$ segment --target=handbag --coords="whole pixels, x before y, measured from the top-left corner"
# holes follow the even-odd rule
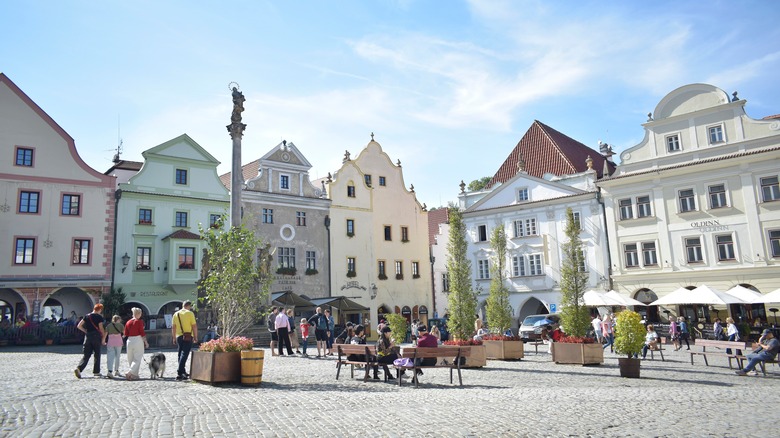
[[[409,358],[399,358],[394,360],[393,365],[399,367],[412,367],[414,366],[413,361]]]
[[[182,336],[183,343],[184,342],[191,342],[193,341],[193,337],[191,332],[184,332]],[[181,321],[180,314],[176,313],[179,321],[180,328],[183,330],[183,326]]]

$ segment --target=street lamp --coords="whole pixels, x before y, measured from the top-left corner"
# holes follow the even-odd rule
[[[128,264],[129,266],[130,257],[127,252],[121,257],[123,267],[121,272],[124,273],[127,268]]]
[[[378,289],[376,285],[377,284],[372,283],[370,289],[370,297],[372,300],[376,298]]]
[[[777,318],[776,313],[780,310],[776,308],[770,308],[769,311],[773,313],[773,315],[775,322],[773,326],[777,327]]]

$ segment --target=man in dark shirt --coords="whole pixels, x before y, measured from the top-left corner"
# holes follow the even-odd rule
[[[417,347],[435,348],[438,347],[438,339],[429,333],[426,325],[422,324],[417,327],[418,334],[417,343]],[[429,358],[417,359],[417,366],[431,366],[436,365],[438,359],[434,357],[435,358]],[[423,375],[423,370],[418,369],[413,381],[416,380],[418,375]]]
[[[99,303],[93,307],[93,312],[86,315],[78,324],[77,329],[85,333],[83,345],[83,356],[77,367],[74,371],[75,376],[80,379],[81,373],[86,367],[89,361],[90,356],[94,356],[93,365],[93,375],[96,377],[102,377],[100,373],[100,368],[101,346],[105,344],[104,340],[106,336],[104,329],[104,320],[102,313],[104,306]]]
[[[773,332],[769,329],[765,329],[763,332],[761,337],[758,342],[759,348],[752,353],[747,355],[748,363],[742,370],[736,371],[737,375],[745,376],[748,372],[753,371],[758,363],[764,361],[774,359],[780,350],[780,341],[774,337]]]

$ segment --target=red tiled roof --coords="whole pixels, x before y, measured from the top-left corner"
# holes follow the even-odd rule
[[[120,161],[116,163],[103,174],[110,175],[113,171],[117,169],[124,170],[139,171],[142,167],[144,163],[140,162],[124,160],[120,160]]]
[[[772,115],[764,117],[763,120],[769,120],[776,119],[780,119],[780,114],[775,114],[777,115]]]
[[[242,166],[243,181],[256,177],[259,169],[259,159],[246,164]],[[224,186],[229,190],[231,189],[231,176],[232,172],[228,172],[220,176],[220,179]]]
[[[428,212],[428,226],[429,242],[429,246],[435,244],[436,242],[435,236],[439,233],[439,225],[448,222],[448,213],[449,209],[445,207],[434,210]]]
[[[180,229],[165,237],[161,240],[170,239],[182,239],[199,240],[201,239],[200,235],[191,232],[186,230]]]
[[[605,158],[597,151],[571,138],[540,122],[535,120],[488,184],[487,189],[498,183],[504,183],[516,175],[518,171],[517,163],[521,156],[525,164],[525,170],[529,175],[540,178],[545,174],[564,175],[583,172],[587,170],[586,160],[589,155],[593,161],[593,167],[600,179],[602,175]],[[614,170],[615,164],[609,163],[610,174]]]

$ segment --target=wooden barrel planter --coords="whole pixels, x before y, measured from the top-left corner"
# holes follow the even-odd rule
[[[245,386],[259,386],[262,381],[262,376],[264,360],[264,350],[243,350],[241,353],[241,384]]]
[[[619,368],[621,377],[632,378],[640,378],[640,368],[641,362],[639,359],[629,358],[618,358]]]

